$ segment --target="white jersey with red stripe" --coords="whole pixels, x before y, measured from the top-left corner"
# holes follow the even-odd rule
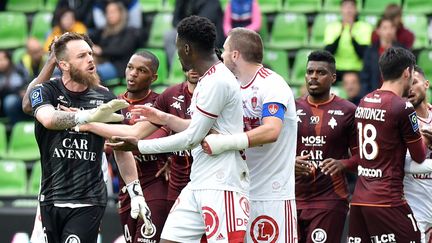
[[[246,157],[251,179],[250,188],[250,200],[289,200],[295,198],[295,183],[294,170],[296,150],[297,128],[297,121],[294,96],[291,89],[282,77],[276,73],[268,69],[261,67],[256,73],[250,82],[241,87],[241,91],[243,102],[243,110],[244,130],[247,131],[262,125],[263,105],[267,103],[279,103],[285,107],[275,104],[268,106],[269,114],[275,114],[278,109],[285,109],[283,125],[282,129],[276,142],[246,149]]]
[[[428,173],[422,174],[405,174],[404,181],[404,192],[407,200],[413,212],[417,222],[420,230],[422,234],[422,242],[430,242],[432,233],[432,187],[432,172]],[[428,117],[424,118],[418,117],[419,124],[421,128],[432,128],[432,107],[429,105],[428,113]],[[432,158],[432,150],[428,149],[426,158]]]
[[[198,112],[215,120],[212,129],[221,134],[237,134],[242,132],[242,127],[243,121],[240,88],[236,78],[226,66],[220,62],[211,67],[202,77],[198,83],[193,95],[191,106],[192,118],[194,113]],[[193,190],[202,189],[211,189],[235,191],[248,194],[249,188],[249,174],[246,163],[238,151],[227,151],[217,155],[209,155],[203,152],[201,145],[192,150],[192,154],[194,161],[192,165],[190,178],[191,180],[189,188]]]

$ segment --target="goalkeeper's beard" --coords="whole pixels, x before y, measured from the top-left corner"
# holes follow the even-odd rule
[[[78,83],[83,84],[89,87],[89,88],[93,88],[99,85],[100,83],[100,79],[97,73],[98,72],[92,73],[83,72],[77,68],[75,68],[72,64],[70,67],[70,76],[72,80]]]

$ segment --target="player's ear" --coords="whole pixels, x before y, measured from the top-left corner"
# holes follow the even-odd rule
[[[68,71],[69,71],[70,67],[70,64],[67,62],[63,60],[60,60],[59,62],[58,60],[58,64],[61,70]]]
[[[156,73],[155,72],[152,76],[152,80],[151,83],[155,82],[158,78],[158,74]]]
[[[185,43],[184,46],[184,50],[186,55],[189,55],[191,51],[191,48],[189,44]]]

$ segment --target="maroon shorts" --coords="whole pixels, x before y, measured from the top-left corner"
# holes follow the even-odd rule
[[[303,209],[301,210],[297,210],[298,230],[299,243],[306,243],[329,242],[341,242],[341,239],[343,231],[347,213],[325,209]]]
[[[155,234],[151,237],[144,237],[141,232],[144,230],[143,225],[143,220],[139,218],[138,220],[130,217],[130,209],[119,213],[122,226],[123,230],[123,234],[126,240],[126,242],[131,243],[144,242],[155,243],[160,241],[160,237],[165,221],[167,217],[168,213],[166,205],[166,200],[151,200],[146,202],[149,207],[151,211],[151,218],[153,223],[155,227]]]
[[[417,227],[417,224],[410,208],[407,204],[397,207],[382,207],[360,206],[352,205],[350,210],[349,223],[348,243],[373,242],[382,242],[391,243],[393,242],[420,243],[420,232]]]

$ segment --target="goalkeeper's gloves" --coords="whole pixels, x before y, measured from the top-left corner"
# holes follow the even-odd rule
[[[119,99],[115,99],[101,105],[96,108],[88,110],[81,110],[75,113],[75,121],[77,125],[93,122],[119,122],[124,119],[123,115],[114,113],[117,111],[124,108],[128,107],[129,105],[127,101]]]
[[[130,212],[131,217],[135,219],[139,216],[143,219],[145,228],[144,232],[144,236],[149,236],[153,235],[155,231],[155,227],[152,222],[151,219],[151,214],[150,210],[145,201],[142,190],[139,180],[134,180],[126,185],[127,189],[128,192],[131,199],[131,214]]]
[[[225,151],[234,150],[241,150],[245,149],[249,147],[249,139],[246,133],[240,133],[238,134],[229,135],[215,134],[210,134],[203,139],[203,143],[207,149],[205,149],[206,153],[212,155],[216,155],[221,153]]]

